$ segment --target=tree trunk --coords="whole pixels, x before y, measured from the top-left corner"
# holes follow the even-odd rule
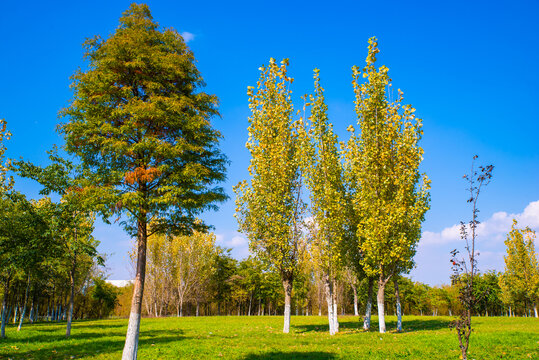
[[[19,323],[17,330],[18,331],[20,331],[21,330],[25,315],[26,311],[26,306],[28,299],[28,295],[30,284],[30,274],[28,274],[27,285],[24,298],[23,306]]]
[[[385,314],[385,303],[384,305],[385,297],[385,291],[384,293],[386,282],[387,282],[383,277],[381,274],[378,282],[377,303],[378,309],[379,331],[381,333],[386,333]]]
[[[70,292],[69,309],[67,317],[66,336],[66,338],[69,338],[71,331],[72,322],[73,318],[74,303],[75,289],[75,280],[76,258],[77,254],[76,251],[75,251],[71,269],[70,274]],[[75,232],[75,241],[77,234],[75,230]]]
[[[7,307],[7,301],[9,286],[9,277],[5,284],[4,289],[4,295],[2,305],[1,321],[0,330],[0,338],[5,338],[5,326],[7,321],[6,317],[8,316]]]
[[[357,288],[353,283],[352,285],[353,293],[353,297],[354,304],[353,302],[354,310],[354,316],[359,316],[358,305],[358,299]]]
[[[330,280],[329,275],[326,274],[324,277],[324,283],[326,295],[326,300],[328,308],[328,313],[329,331],[330,335],[335,335],[334,318],[333,293],[334,289],[333,288],[333,284]]]
[[[535,302],[534,301],[533,306],[534,310],[535,318],[538,318],[539,317],[538,314],[539,316],[538,312],[537,303]]]
[[[366,309],[363,328],[368,331],[370,329],[371,317],[372,300],[373,286],[374,280],[370,277],[368,280],[368,293],[367,298]]]
[[[334,329],[335,333],[339,332],[338,312],[337,295],[337,286],[336,281],[337,280],[333,279],[333,321]]]
[[[122,360],[136,360],[141,316],[141,309],[143,297],[146,265],[147,228],[147,215],[145,211],[142,211],[138,220],[137,239],[137,260],[136,277],[134,283],[134,289],[128,326],[125,343],[122,356]]]
[[[292,288],[293,280],[291,276],[287,277],[289,278],[283,278],[282,282],[284,290],[285,295],[284,316],[283,333],[289,333],[290,329],[291,306],[291,302]]]
[[[394,282],[396,301],[397,323],[397,331],[400,332],[402,331],[402,315],[399,290],[398,284],[397,277],[395,277]]]
[[[180,298],[180,304],[179,317],[183,317],[183,298]]]
[[[199,302],[197,298],[196,303],[196,317],[200,316],[199,315]]]
[[[34,315],[37,309],[35,307],[35,302],[36,298],[35,289],[34,289],[32,297],[31,307],[29,317],[30,324],[34,322]]]

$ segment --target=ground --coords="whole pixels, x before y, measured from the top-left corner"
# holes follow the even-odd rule
[[[341,332],[333,337],[328,334],[327,318],[315,316],[292,316],[291,334],[282,334],[282,317],[248,317],[224,316],[220,317],[198,317],[142,319],[138,359],[242,359],[246,360],[283,359],[459,359],[458,343],[456,333],[448,328],[449,317],[410,316],[404,317],[403,334],[392,331],[396,326],[396,318],[389,316],[387,323],[388,332],[382,335],[377,332],[377,318],[373,318],[373,326],[370,332],[360,331],[357,317],[340,317]],[[127,319],[110,319],[106,320],[74,322],[71,339],[65,339],[65,323],[43,323],[24,326],[19,333],[14,325],[7,328],[7,339],[0,340],[0,359],[117,359],[121,357],[127,325]],[[471,339],[469,359],[539,359],[539,320],[535,318],[522,318],[479,317],[473,318],[474,332]]]

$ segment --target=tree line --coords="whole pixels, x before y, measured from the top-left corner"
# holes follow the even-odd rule
[[[279,274],[274,271],[268,271],[262,261],[253,256],[240,261],[230,256],[230,250],[215,245],[215,235],[199,233],[190,238],[186,236],[172,239],[153,237],[148,241],[148,269],[146,281],[146,291],[143,300],[143,315],[151,317],[184,316],[212,316],[227,315],[252,316],[283,315],[285,297]],[[454,279],[448,285],[432,286],[414,281],[404,276],[397,276],[397,282],[402,315],[454,316],[459,313],[463,306],[459,299],[462,283]],[[532,298],[510,298],[511,293],[522,294],[515,287],[519,282],[511,282],[513,289],[509,292],[504,288],[508,271],[502,273],[490,270],[476,275],[474,281],[474,296],[476,300],[472,312],[473,316],[535,316]],[[303,261],[294,284],[291,308],[292,315],[308,315],[328,316],[324,273],[315,263],[312,257]],[[359,320],[363,322],[368,300],[368,279],[358,281],[352,271],[346,270],[337,274],[334,288],[338,314],[360,316]],[[127,317],[132,293],[132,284],[119,290],[118,302],[113,314],[120,317]],[[385,290],[384,307],[391,314],[397,314],[396,285],[391,281]],[[377,303],[372,303],[373,310],[377,311]]]

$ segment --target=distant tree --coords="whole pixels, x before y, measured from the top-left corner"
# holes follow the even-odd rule
[[[216,97],[200,91],[205,84],[195,65],[195,58],[179,33],[172,29],[161,30],[153,20],[147,5],[132,4],[120,19],[120,25],[108,39],[97,37],[85,41],[86,57],[89,61],[88,70],[77,72],[73,77],[73,99],[68,107],[61,112],[61,116],[69,120],[59,127],[65,137],[67,150],[80,158],[88,173],[84,191],[90,196],[100,200],[98,208],[106,218],[116,214],[125,214],[125,229],[133,236],[137,236],[137,264],[131,312],[122,359],[136,359],[145,273],[147,237],[153,233],[188,233],[194,228],[202,231],[208,227],[195,221],[196,215],[206,209],[216,209],[215,203],[226,199],[223,189],[214,184],[225,179],[226,160],[217,147],[221,134],[210,125],[211,116],[218,115]]]
[[[429,194],[430,182],[427,177],[419,172],[419,166],[423,158],[423,149],[418,145],[423,132],[421,120],[414,115],[415,109],[410,105],[402,105],[403,93],[399,90],[397,98],[392,101],[389,96],[391,85],[387,67],[375,68],[376,56],[379,51],[376,38],[370,38],[369,43],[369,50],[365,66],[362,73],[357,66],[353,67],[353,84],[356,98],[355,105],[360,131],[360,135],[354,135],[351,127],[352,135],[345,149],[345,155],[357,184],[352,200],[355,212],[361,215],[357,227],[358,248],[361,253],[361,263],[367,276],[378,278],[378,302],[379,330],[382,334],[386,331],[384,306],[385,286],[392,276],[409,271],[413,264],[412,260],[421,234],[421,225],[425,213],[429,208]],[[367,83],[360,84],[361,75],[367,79]]]
[[[173,283],[179,303],[179,309],[178,316],[182,316],[183,303],[186,298],[194,298],[196,289],[203,286],[206,278],[210,277],[214,270],[214,266],[213,260],[217,249],[215,245],[215,235],[212,233],[203,233],[195,231],[191,236],[180,236],[171,238],[171,253],[170,262],[172,266],[172,273]]]
[[[92,235],[94,227],[95,213],[91,210],[94,200],[86,197],[80,185],[84,175],[81,167],[76,165],[71,161],[59,155],[56,147],[48,152],[51,164],[45,167],[37,166],[27,161],[14,161],[12,167],[20,176],[32,179],[40,183],[43,187],[39,194],[46,195],[54,193],[62,197],[60,202],[54,206],[54,215],[49,219],[51,230],[60,242],[63,251],[61,256],[66,259],[70,283],[70,298],[66,329],[66,337],[70,337],[74,309],[75,289],[77,269],[80,258],[86,256],[94,257],[102,264],[102,258],[97,253],[97,247],[99,243]]]
[[[468,184],[469,199],[466,201],[472,205],[472,219],[467,225],[462,221],[460,229],[461,237],[465,242],[466,255],[463,259],[459,257],[459,253],[456,249],[451,252],[452,257],[451,260],[453,272],[453,281],[460,286],[460,290],[459,299],[462,306],[462,310],[459,316],[456,320],[452,321],[450,326],[457,330],[458,339],[461,352],[462,359],[466,360],[469,344],[469,340],[472,330],[471,317],[477,301],[474,292],[474,281],[477,274],[477,255],[475,247],[475,243],[477,236],[477,228],[479,224],[478,215],[477,201],[483,187],[489,184],[492,177],[493,165],[484,166],[480,166],[478,170],[475,166],[476,154],[473,158],[470,174],[463,176]]]
[[[537,303],[539,299],[539,265],[534,243],[536,238],[535,232],[528,227],[520,230],[517,226],[517,221],[513,220],[511,231],[509,232],[505,241],[507,252],[504,257],[505,263],[505,269],[500,278],[500,285],[505,293],[505,298],[510,299],[510,303],[515,303],[519,301],[524,302],[524,312],[527,312],[527,305],[531,304],[534,310],[535,317],[538,317]]]
[[[214,257],[214,265],[215,270],[212,275],[211,284],[214,293],[214,297],[217,302],[217,314],[221,316],[222,307],[223,303],[230,299],[231,291],[231,284],[227,281],[236,273],[237,261],[230,256],[230,249],[225,249],[218,247]]]
[[[294,276],[297,270],[302,232],[302,215],[304,206],[301,198],[302,176],[300,166],[300,145],[298,131],[299,123],[293,120],[293,107],[289,87],[293,80],[287,74],[288,59],[283,60],[280,66],[276,64],[275,59],[271,59],[268,67],[260,67],[261,74],[256,91],[252,86],[248,88],[250,107],[252,114],[249,119],[249,139],[246,145],[251,154],[251,162],[249,167],[250,181],[240,182],[234,189],[237,195],[236,202],[236,215],[240,230],[247,235],[251,250],[267,264],[280,274],[285,296],[283,333],[288,333],[290,328],[291,300]]]

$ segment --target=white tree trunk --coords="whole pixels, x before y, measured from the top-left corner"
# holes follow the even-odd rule
[[[354,285],[352,285],[353,290],[354,302],[354,316],[359,316],[358,305],[358,300],[357,287]]]
[[[146,265],[147,226],[146,221],[146,214],[141,214],[141,218],[138,220],[137,239],[137,260],[136,277],[134,283],[134,287],[130,314],[125,343],[122,355],[122,360],[137,360],[137,354],[138,344],[143,296]]]
[[[402,331],[402,313],[400,299],[399,289],[398,284],[396,276],[394,282],[396,301],[397,323],[397,331],[400,332]]]
[[[538,318],[539,317],[538,314],[539,316],[538,312],[537,303],[535,303],[533,304],[534,310],[535,318]]]
[[[330,280],[328,275],[324,275],[324,283],[326,295],[326,300],[328,308],[328,312],[329,334],[331,335],[335,335],[336,331],[335,332],[334,312],[333,299],[334,299],[333,295],[333,291],[334,291],[332,282]]]
[[[334,329],[335,333],[339,332],[338,312],[337,295],[337,291],[336,282],[337,281],[333,280],[333,319]]]
[[[26,311],[26,306],[28,299],[28,295],[30,284],[30,275],[28,275],[27,285],[24,298],[23,307],[17,331],[20,331],[23,324],[24,319]]]
[[[377,295],[378,314],[379,320],[379,332],[381,333],[385,333],[386,331],[385,316],[385,306],[384,308],[385,293],[384,293],[386,282],[382,279],[380,279],[379,284]]]
[[[291,303],[292,283],[292,279],[283,279],[282,281],[284,289],[285,297],[284,316],[283,333],[289,333],[290,329],[291,307]]]
[[[75,278],[76,256],[76,252],[75,254],[75,259],[73,262],[71,271],[70,276],[70,293],[69,308],[67,320],[66,333],[66,337],[67,339],[70,335],[72,323],[74,307],[75,285]]]
[[[8,285],[5,286],[5,287],[2,305],[1,319],[0,332],[0,338],[5,338],[5,326],[7,321],[6,317],[8,316],[7,309],[7,303],[8,289]]]
[[[370,329],[371,317],[372,300],[373,284],[373,279],[369,279],[368,282],[368,291],[366,307],[365,315],[364,319],[364,323],[363,327],[365,331]]]

